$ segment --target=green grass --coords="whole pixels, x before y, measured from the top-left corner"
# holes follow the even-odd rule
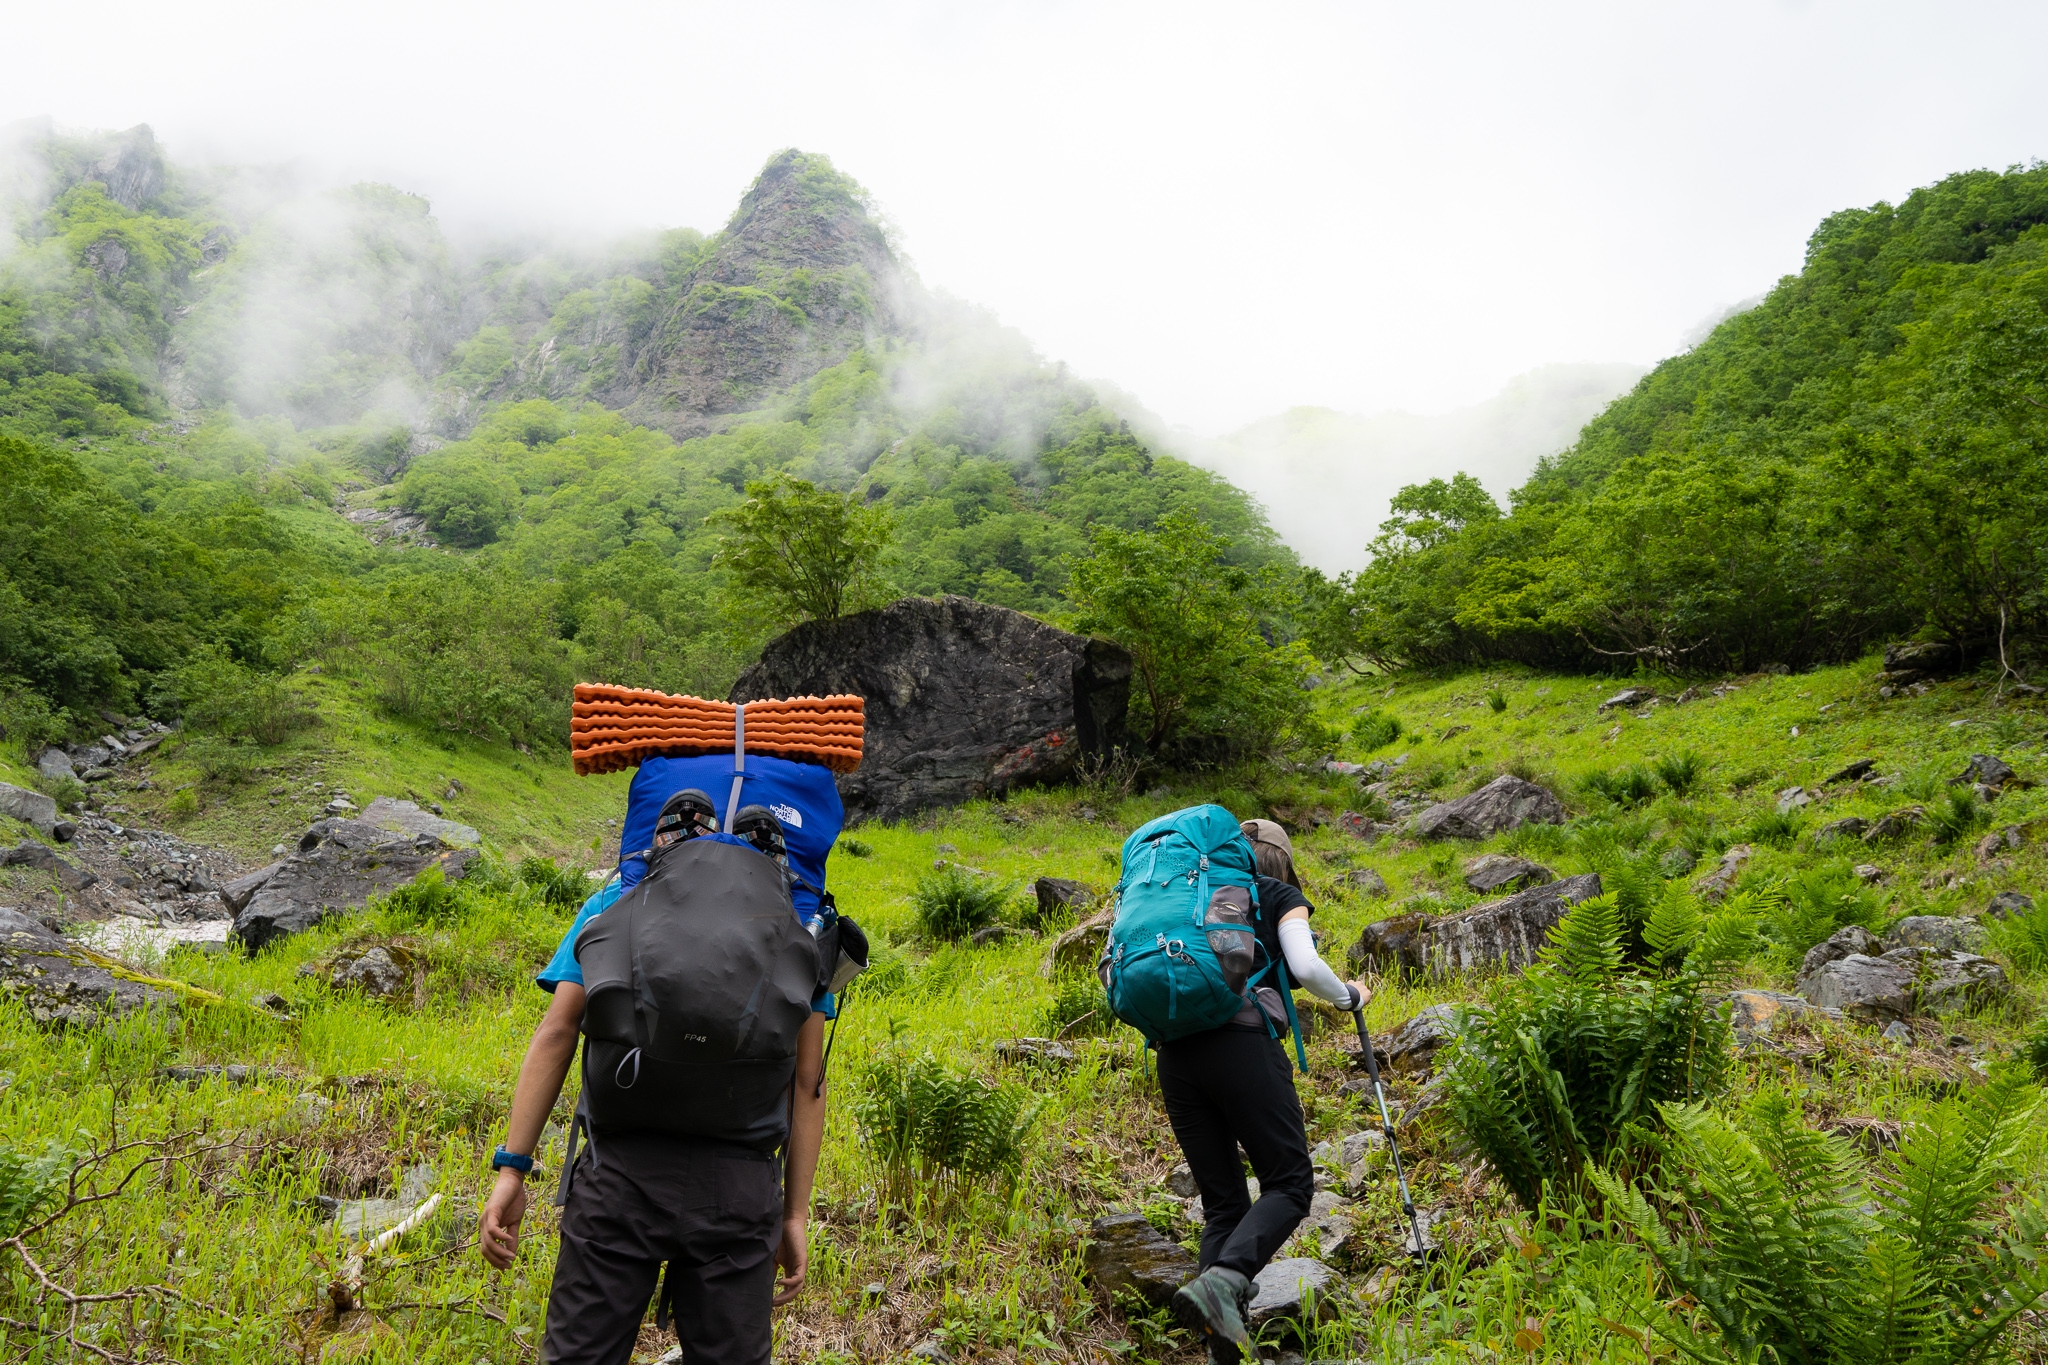
[[[993,1046],[1072,1015],[1085,992],[1039,975],[1045,939],[935,945],[918,931],[915,891],[942,855],[1018,887],[1043,874],[1110,887],[1122,837],[1144,819],[1197,800],[1323,824],[1296,837],[1326,956],[1417,893],[1467,905],[1462,863],[1482,851],[1513,848],[1556,869],[1655,878],[1658,858],[1684,848],[1701,866],[1776,817],[1774,793],[1872,756],[1899,786],[1834,793],[1796,813],[1797,835],[1756,847],[1744,884],[1801,880],[1783,935],[1810,935],[1824,914],[1884,922],[1906,913],[1975,910],[1997,889],[2045,892],[2040,850],[2030,841],[1987,876],[1965,838],[1942,850],[1928,830],[1881,849],[1814,850],[1811,830],[1850,813],[1872,817],[1941,789],[1974,751],[1998,752],[2028,777],[2042,776],[2043,712],[1965,680],[1906,701],[1876,701],[1867,663],[1792,678],[1750,678],[1726,697],[1652,709],[1648,720],[1592,712],[1615,683],[1496,671],[1435,679],[1361,679],[1316,692],[1320,719],[1342,732],[1361,706],[1400,720],[1398,780],[1447,798],[1513,770],[1561,793],[1574,821],[1451,850],[1390,837],[1368,847],[1333,823],[1363,802],[1354,784],[1316,774],[1246,768],[1119,800],[1054,790],[857,832],[869,856],[834,858],[831,889],[877,943],[877,969],[851,996],[838,1030],[809,1289],[779,1321],[778,1360],[889,1360],[936,1334],[956,1357],[1024,1361],[1201,1358],[1165,1317],[1101,1305],[1079,1272],[1087,1222],[1112,1208],[1166,1210],[1164,1177],[1179,1156],[1132,1033],[1070,1031],[1078,1063],[1064,1072],[997,1060]],[[622,813],[625,778],[573,779],[564,760],[427,735],[380,719],[343,680],[312,678],[323,724],[257,760],[272,771],[239,783],[191,781],[202,807],[179,831],[258,854],[309,816],[301,799],[271,808],[267,791],[288,771],[366,797],[464,784],[448,813],[483,828],[503,870],[428,913],[388,907],[289,941],[254,959],[175,954],[158,970],[222,994],[226,1002],[53,1035],[0,1004],[0,1173],[119,1138],[242,1144],[199,1160],[144,1168],[125,1191],[29,1239],[53,1277],[83,1293],[162,1284],[183,1294],[84,1310],[86,1340],[109,1351],[213,1362],[276,1362],[322,1340],[326,1294],[348,1251],[309,1200],[391,1192],[400,1170],[425,1161],[451,1200],[442,1217],[367,1265],[356,1336],[328,1344],[328,1358],[470,1362],[532,1360],[554,1251],[553,1214],[539,1199],[519,1263],[495,1276],[465,1242],[521,1052],[546,999],[528,980],[567,926],[569,911],[511,870],[529,854],[581,859]],[[1418,1202],[1443,1209],[1453,1254],[1425,1274],[1401,1266],[1391,1181],[1373,1182],[1347,1292],[1310,1356],[1636,1362],[1643,1352],[1601,1322],[1631,1322],[1655,1292],[1639,1253],[1572,1209],[1533,1220],[1459,1158],[1447,1133],[1427,1117],[1406,1132]],[[849,1087],[878,1062],[928,1049],[947,1067],[1024,1090],[1034,1110],[1019,1177],[949,1187],[940,1209],[889,1195],[882,1167],[861,1143]],[[1746,1055],[1730,1099],[1788,1079],[1806,1087],[1808,1114],[1910,1118],[1974,1072],[1951,1054],[1897,1051],[1866,1030],[1837,1029],[1792,1052]],[[1357,1130],[1369,1121],[1340,1042],[1349,1019],[1310,1007],[1317,1033],[1300,1089],[1313,1141]],[[300,969],[373,939],[405,950],[415,982],[390,1004],[335,990]],[[2047,977],[2031,963],[2012,1004],[1948,1026],[1993,1050],[2017,1050],[2042,1013]],[[1489,982],[1382,984],[1366,1016],[1382,1032],[1436,1001],[1484,997]],[[63,1327],[12,1251],[0,1249],[0,1316]],[[140,823],[185,780],[176,754],[158,764],[157,791],[116,795]],[[256,1063],[254,1083],[165,1081],[163,1066]],[[1627,768],[1656,776],[1653,795],[1613,801],[1586,780]],[[1794,957],[1791,941],[1759,950],[1748,979],[1783,989]],[[2048,797],[2029,788],[1991,805],[1991,827],[2029,823]],[[0,1326],[7,1358],[63,1361],[67,1347]],[[1392,891],[1386,900],[1352,895],[1337,879],[1358,866],[1378,869]],[[1888,878],[1866,892],[1843,869],[1868,859]],[[290,1019],[250,1008],[251,997],[274,992],[289,1002]],[[2048,1171],[2048,1135],[2036,1132],[2030,1170]]]

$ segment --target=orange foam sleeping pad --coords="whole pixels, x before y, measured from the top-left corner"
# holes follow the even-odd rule
[[[571,759],[577,774],[612,772],[632,767],[652,756],[685,757],[733,750],[736,706],[728,702],[594,683],[575,685],[571,729]],[[758,700],[745,704],[745,748],[748,753],[817,758],[834,772],[852,772],[862,760],[865,706],[859,696],[841,695]]]

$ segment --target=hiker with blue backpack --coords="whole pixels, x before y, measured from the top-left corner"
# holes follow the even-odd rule
[[[1176,1315],[1206,1340],[1211,1361],[1229,1365],[1252,1353],[1246,1318],[1255,1279],[1308,1213],[1315,1183],[1303,1118],[1281,1036],[1290,1032],[1302,1071],[1307,1063],[1291,992],[1297,986],[1346,1011],[1358,1011],[1370,995],[1363,983],[1341,981],[1318,954],[1287,833],[1270,820],[1239,821],[1221,806],[1203,805],[1172,813],[1140,827],[1124,843],[1115,917],[1099,970],[1113,1013],[1140,1031],[1156,1051],[1163,1104],[1200,1194],[1204,1216],[1198,1274],[1173,1296]],[[1260,1184],[1259,1199],[1251,1201],[1242,1159],[1248,1158]]]
[[[625,1365],[652,1299],[658,1328],[673,1322],[686,1362],[769,1365],[773,1306],[793,1300],[807,1277],[807,1218],[824,1123],[825,1026],[838,992],[866,962],[866,940],[825,891],[825,862],[844,820],[832,772],[817,763],[744,752],[738,733],[732,755],[645,758],[631,784],[617,876],[586,902],[537,982],[554,996],[523,1061],[480,1232],[482,1255],[500,1270],[512,1265],[528,1200],[524,1182],[582,1036],[582,1092],[569,1131],[560,1185],[561,1238],[539,1359],[552,1365]]]

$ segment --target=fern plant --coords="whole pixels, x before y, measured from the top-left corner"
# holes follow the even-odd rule
[[[1658,1103],[1709,1095],[1722,1087],[1729,1064],[1729,1026],[1709,1002],[1709,992],[1746,953],[1753,934],[1753,907],[1740,896],[1709,916],[1680,889],[1658,900],[1644,921],[1642,936],[1653,961],[1628,966],[1618,897],[1613,892],[1575,905],[1553,929],[1537,967],[1499,991],[1488,1010],[1462,1013],[1443,1079],[1447,1115],[1467,1143],[1494,1168],[1523,1207],[1535,1209],[1549,1187],[1563,1198],[1582,1193],[1587,1167],[1618,1155],[1658,1122]]]
[[[1661,757],[1653,761],[1651,767],[1656,776],[1673,795],[1683,799],[1696,785],[1704,769],[1704,762],[1697,753],[1689,750]]]
[[[950,863],[921,876],[910,897],[915,920],[921,935],[938,942],[955,942],[999,921],[1012,896],[1014,888],[991,877],[978,875]]]
[[[2015,1320],[2048,1294],[2048,1266],[2041,1258],[2048,1223],[2037,1206],[2020,1206],[2003,1226],[1997,1215],[1999,1185],[2016,1177],[2021,1145],[2040,1099],[2018,1068],[1999,1068],[1976,1094],[1939,1105],[1864,1182],[1849,1143],[1805,1126],[1795,1095],[1779,1089],[1764,1090],[1732,1121],[1695,1104],[1663,1104],[1666,1179],[1648,1194],[1611,1171],[1590,1172],[1611,1213],[1646,1246],[1663,1272],[1674,1296],[1647,1328],[1693,1361],[1826,1365],[1933,1365],[1986,1359]]]
[[[1026,1091],[1011,1085],[992,1085],[973,1076],[957,1074],[926,1051],[914,1057],[894,1052],[862,1072],[853,1106],[863,1141],[876,1160],[883,1202],[943,1211],[976,1186],[994,1185],[1007,1195],[1022,1172],[1027,1137],[1036,1112]]]

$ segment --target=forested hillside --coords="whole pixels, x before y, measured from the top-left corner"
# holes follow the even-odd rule
[[[1980,658],[2038,645],[2048,628],[2048,542],[2042,537],[2048,469],[2048,167],[1954,175],[1903,200],[1832,215],[1810,238],[1805,267],[1687,353],[1667,360],[1585,429],[1576,445],[1516,491],[1506,514],[1474,484],[1409,489],[1341,608],[1345,644],[1387,664],[1512,660],[1573,668],[1646,666],[1692,673],[1851,658],[1894,635],[1922,632],[1971,647]]]
[[[302,195],[274,176],[180,168],[144,130],[79,138],[17,128],[6,207],[12,247],[0,256],[1,601],[0,725],[26,743],[92,722],[96,707],[170,715],[198,694],[234,699],[214,725],[229,741],[304,721],[280,680],[312,660],[340,661],[376,676],[386,709],[440,727],[521,743],[558,743],[575,675],[718,694],[782,620],[752,614],[714,559],[721,533],[711,518],[742,503],[749,483],[786,474],[888,510],[894,533],[884,576],[891,592],[956,592],[1050,613],[1092,525],[1141,530],[1186,507],[1226,538],[1229,558],[1247,566],[1291,563],[1254,504],[1222,479],[1148,450],[1095,394],[975,309],[930,295],[899,262],[856,184],[819,156],[777,153],[719,234],[676,231],[594,252],[457,248],[417,197],[381,185]]]

